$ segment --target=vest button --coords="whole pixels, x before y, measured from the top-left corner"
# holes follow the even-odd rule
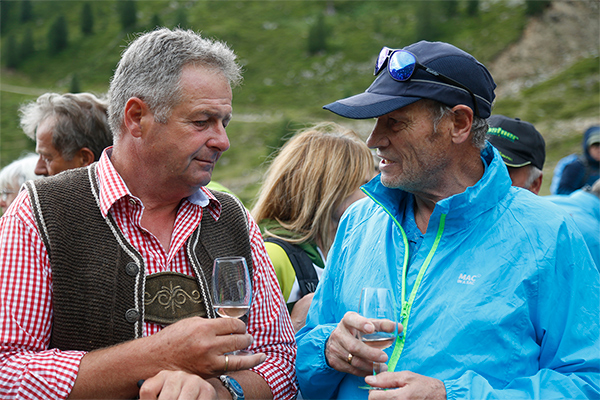
[[[135,200],[131,198],[130,197],[129,202],[132,206],[134,206],[138,203],[135,202],[137,201]]]
[[[137,264],[133,262],[130,262],[126,265],[125,270],[127,274],[128,275],[134,277],[138,274],[139,270],[139,268]]]
[[[140,314],[137,310],[132,308],[132,309],[127,310],[125,314],[125,318],[127,321],[128,322],[133,323],[138,321]]]

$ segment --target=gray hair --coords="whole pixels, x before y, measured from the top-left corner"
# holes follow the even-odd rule
[[[472,140],[472,145],[481,151],[485,146],[486,136],[488,129],[488,125],[487,120],[474,115],[471,128]],[[423,99],[422,102],[428,108],[432,115],[434,130],[437,130],[439,124],[445,117],[450,115],[453,113],[452,108],[440,102],[429,99]]]
[[[161,28],[140,36],[132,42],[124,52],[110,83],[109,94],[109,122],[115,138],[121,135],[125,105],[130,98],[137,97],[144,101],[153,113],[157,122],[166,123],[173,107],[179,103],[181,95],[180,79],[183,66],[196,65],[220,70],[233,88],[241,82],[241,66],[237,65],[235,53],[223,42],[204,38],[191,30]]]
[[[16,160],[9,164],[0,171],[0,189],[4,189],[8,186],[11,186],[15,188],[20,188],[26,181],[41,178],[44,176],[36,175],[34,172],[39,156],[34,153],[30,153]]]
[[[87,147],[93,152],[96,160],[98,160],[103,150],[112,144],[112,136],[108,123],[108,104],[105,99],[97,97],[90,93],[79,93],[75,94],[69,93],[63,95],[55,93],[45,93],[32,102],[26,103],[19,108],[20,118],[20,126],[27,136],[35,140],[37,128],[47,117],[55,117],[55,123],[52,134],[52,144],[65,160],[70,161],[81,148]]]
[[[524,188],[529,189],[530,189],[533,182],[537,179],[542,175],[543,171],[536,167],[532,165],[527,165],[528,169],[528,175],[527,180],[523,183]]]

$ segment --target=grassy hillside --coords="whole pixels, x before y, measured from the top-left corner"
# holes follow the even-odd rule
[[[244,85],[234,91],[234,119],[228,128],[232,147],[222,158],[214,177],[235,191],[247,204],[251,202],[268,155],[295,129],[311,122],[328,119],[354,126],[364,135],[368,134],[368,124],[342,119],[321,109],[323,104],[363,91],[371,83],[374,58],[381,46],[402,47],[420,39],[448,41],[471,53],[485,64],[518,39],[528,21],[525,2],[481,1],[477,12],[471,13],[468,1],[136,1],[136,28],[123,30],[120,20],[122,1],[90,1],[93,14],[93,35],[84,35],[80,28],[84,1],[30,1],[33,18],[23,23],[20,19],[22,1],[3,1],[2,47],[3,53],[0,100],[0,167],[35,147],[18,129],[18,106],[45,91],[67,92],[76,73],[81,90],[103,94],[123,48],[135,32],[151,29],[157,18],[162,25],[172,27],[179,24],[227,42],[233,47],[244,67]],[[497,112],[527,111],[521,118],[531,120],[568,118],[577,113],[598,114],[598,57],[580,62],[570,70],[568,81],[564,77],[529,88],[527,92],[509,99],[497,99]],[[7,69],[5,53],[10,40],[22,43],[29,31],[35,48],[15,69]],[[66,17],[68,32],[68,46],[56,55],[48,51],[48,31],[59,15]],[[319,16],[324,16],[326,48],[314,54],[309,53],[309,32],[319,20]],[[587,90],[585,97],[578,93],[571,81],[578,82]],[[592,85],[588,85],[590,75],[597,77]],[[558,86],[562,87],[560,95],[555,95]]]

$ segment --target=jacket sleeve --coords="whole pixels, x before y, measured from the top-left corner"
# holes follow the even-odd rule
[[[471,371],[467,371],[457,379],[445,381],[448,399],[457,399],[506,398],[517,399],[600,398],[600,334],[599,325],[600,291],[599,274],[592,261],[588,250],[580,234],[568,220],[561,226],[557,239],[558,244],[553,255],[545,255],[545,259],[552,258],[554,262],[538,264],[540,269],[538,285],[537,304],[529,304],[534,320],[536,340],[540,347],[538,371],[535,375],[518,377],[502,387],[489,381],[483,376]]]
[[[556,194],[569,194],[576,190],[580,188],[585,174],[585,167],[579,160],[575,160],[565,166],[560,180],[558,186]]]

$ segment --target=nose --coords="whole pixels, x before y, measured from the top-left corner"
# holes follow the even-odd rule
[[[42,158],[40,155],[37,162],[35,167],[34,172],[37,175],[44,176],[48,176],[48,170],[46,164],[46,163]]]
[[[384,131],[382,118],[377,118],[375,125],[371,133],[367,139],[366,143],[369,148],[377,148],[384,147],[383,141],[385,137],[383,134]]]
[[[230,142],[225,128],[222,124],[217,124],[215,130],[213,137],[210,140],[208,145],[213,148],[221,152],[228,150],[230,146]]]

